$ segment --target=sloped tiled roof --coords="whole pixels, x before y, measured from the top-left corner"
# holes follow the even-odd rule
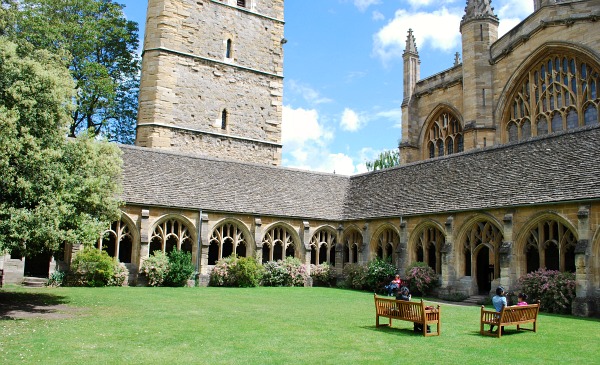
[[[137,147],[122,146],[124,165],[124,186],[123,199],[129,204],[164,206],[257,215],[332,220],[350,220],[392,217],[564,202],[600,199],[600,127],[593,127],[539,138],[524,142],[477,150],[350,177],[200,157]]]
[[[199,209],[215,211],[287,217],[295,217],[315,219],[338,220],[342,217],[343,203],[350,179],[346,176],[311,172],[285,168],[200,157],[132,146],[121,146],[124,164],[123,179],[123,200],[128,204],[134,204]]]
[[[600,128],[595,127],[535,139],[521,143],[504,145],[445,157],[352,177],[343,217],[348,220],[381,217],[392,217],[457,211],[487,209],[534,204],[541,204],[580,200],[600,199]]]

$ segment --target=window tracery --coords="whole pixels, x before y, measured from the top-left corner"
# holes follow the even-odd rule
[[[343,241],[344,242],[343,255],[343,261],[344,265],[351,263],[358,263],[358,256],[359,248],[362,244],[363,238],[359,231],[353,230],[346,234]]]
[[[209,241],[209,246],[208,265],[215,265],[218,260],[231,256],[234,252],[237,256],[246,257],[248,245],[244,232],[237,224],[231,223],[223,223],[214,228]]]
[[[180,250],[192,253],[192,239],[189,228],[182,222],[174,218],[172,219],[168,219],[157,225],[154,230],[150,238],[150,243],[149,252],[151,255],[154,251],[161,250],[164,252],[169,252],[173,250]]]
[[[333,230],[323,229],[317,232],[312,236],[310,244],[311,246],[311,264],[320,264],[327,263],[333,266],[335,265],[335,249],[337,233]]]
[[[573,129],[581,126],[599,124],[598,111],[600,103],[597,90],[600,83],[598,69],[576,56],[555,53],[546,57],[527,72],[521,85],[509,100],[512,100],[505,125],[506,135],[505,140],[512,142],[529,138],[533,132],[538,136],[559,131]]]
[[[425,144],[426,144],[429,158],[438,157],[455,153],[463,152],[464,147],[461,122],[450,112],[448,111],[442,111],[431,123],[427,134]]]
[[[419,235],[414,254],[417,262],[426,262],[437,274],[441,274],[441,250],[445,242],[445,237],[442,231],[435,227],[431,226],[424,229]]]
[[[133,239],[129,225],[123,220],[112,222],[110,229],[103,232],[97,244],[97,248],[101,250],[105,250],[109,256],[117,258],[122,263],[131,263]]]
[[[389,228],[385,228],[378,236],[376,242],[376,256],[380,259],[386,260],[389,259],[393,262],[396,258],[395,251],[396,248],[399,243],[399,237],[395,230]]]
[[[284,227],[279,226],[273,228],[266,233],[262,242],[263,246],[263,255],[262,260],[263,262],[282,260],[286,257],[296,257],[296,249],[291,232],[290,232]]]
[[[547,270],[555,270],[571,272],[575,272],[575,249],[577,242],[575,235],[567,226],[556,220],[549,219],[539,222],[535,227],[531,229],[527,238],[525,246],[526,268],[527,272],[535,271],[544,266]]]

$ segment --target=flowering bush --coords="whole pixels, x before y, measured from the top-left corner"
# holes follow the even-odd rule
[[[344,279],[341,285],[343,287],[360,290],[366,288],[366,280],[367,270],[365,266],[355,263],[351,263],[344,266],[342,274]]]
[[[383,290],[384,286],[388,284],[394,278],[396,271],[396,267],[389,262],[378,258],[377,258],[367,263],[366,283],[367,289],[377,291]]]
[[[308,276],[307,268],[298,258],[286,257],[284,261],[280,260],[276,262],[268,262],[263,265],[265,270],[262,280],[262,286],[303,286]]]
[[[163,284],[168,268],[169,263],[168,258],[164,252],[160,251],[154,251],[154,253],[144,261],[141,267],[140,272],[148,278],[148,282],[150,286],[160,286]]]
[[[553,313],[561,313],[566,314],[571,313],[571,308],[572,302],[576,295],[575,290],[576,283],[574,274],[566,272],[561,272],[553,270],[540,269],[519,278],[519,284],[520,290],[529,296],[529,301],[532,302],[539,300],[541,303],[541,310]]]
[[[249,257],[242,257],[240,258],[233,254],[232,256],[219,260],[211,272],[210,276],[209,285],[214,286],[256,287],[260,285],[264,270],[255,258]]]
[[[181,287],[186,285],[188,280],[191,278],[195,270],[195,267],[192,262],[191,253],[180,250],[174,250],[168,253],[168,267],[164,277],[163,285],[171,287]]]
[[[439,284],[438,280],[439,280],[438,276],[432,268],[425,263],[421,262],[414,262],[411,266],[407,268],[406,272],[405,279],[408,283],[410,291],[415,293],[419,293],[425,296],[431,289]]]
[[[117,262],[114,268],[114,274],[109,280],[107,285],[110,286],[127,286],[128,282],[127,280],[129,276],[129,272],[125,264]]]
[[[332,286],[335,279],[334,271],[332,266],[327,263],[322,264],[318,265],[311,264],[311,276],[313,280],[313,286]]]

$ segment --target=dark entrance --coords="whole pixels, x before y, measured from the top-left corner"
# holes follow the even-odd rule
[[[478,252],[476,257],[477,263],[477,282],[478,290],[479,294],[488,294],[491,289],[491,282],[493,278],[493,265],[490,265],[490,251],[487,246],[483,246]],[[490,276],[490,267],[492,271]]]
[[[49,267],[51,258],[51,254],[47,252],[43,252],[36,255],[28,256],[27,255],[25,259],[24,274],[27,277],[32,277],[49,278]]]

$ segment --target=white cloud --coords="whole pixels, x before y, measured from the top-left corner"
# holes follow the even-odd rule
[[[379,4],[382,2],[379,0],[354,0],[354,5],[360,10],[358,11],[364,12],[369,6],[377,4]]]
[[[294,80],[290,80],[288,83],[289,88],[286,88],[286,92],[290,92],[298,94],[305,100],[311,104],[315,104],[316,105],[326,103],[330,103],[332,100],[328,98],[321,96],[320,93],[309,86],[299,83]]]
[[[358,113],[353,110],[349,108],[345,108],[342,115],[340,122],[340,127],[344,130],[353,132],[359,130],[366,122],[365,118],[360,117]]]
[[[533,1],[511,0],[505,0],[498,10],[496,12],[500,20],[499,31],[499,37],[505,34],[533,12]]]
[[[282,143],[291,147],[291,148],[295,148],[304,144],[309,141],[318,141],[331,138],[331,134],[327,132],[319,122],[318,112],[313,109],[308,110],[301,108],[295,109],[285,106],[283,107],[282,124]]]
[[[444,51],[449,51],[457,49],[460,44],[460,34],[459,27],[463,12],[462,10],[442,8],[432,12],[413,12],[402,9],[397,10],[393,19],[374,35],[374,54],[381,59],[384,63],[394,58],[401,58],[406,44],[407,30],[412,28],[416,39],[417,47],[428,47]]]
[[[372,20],[377,21],[381,21],[385,20],[385,15],[378,11],[373,11],[372,14]]]

